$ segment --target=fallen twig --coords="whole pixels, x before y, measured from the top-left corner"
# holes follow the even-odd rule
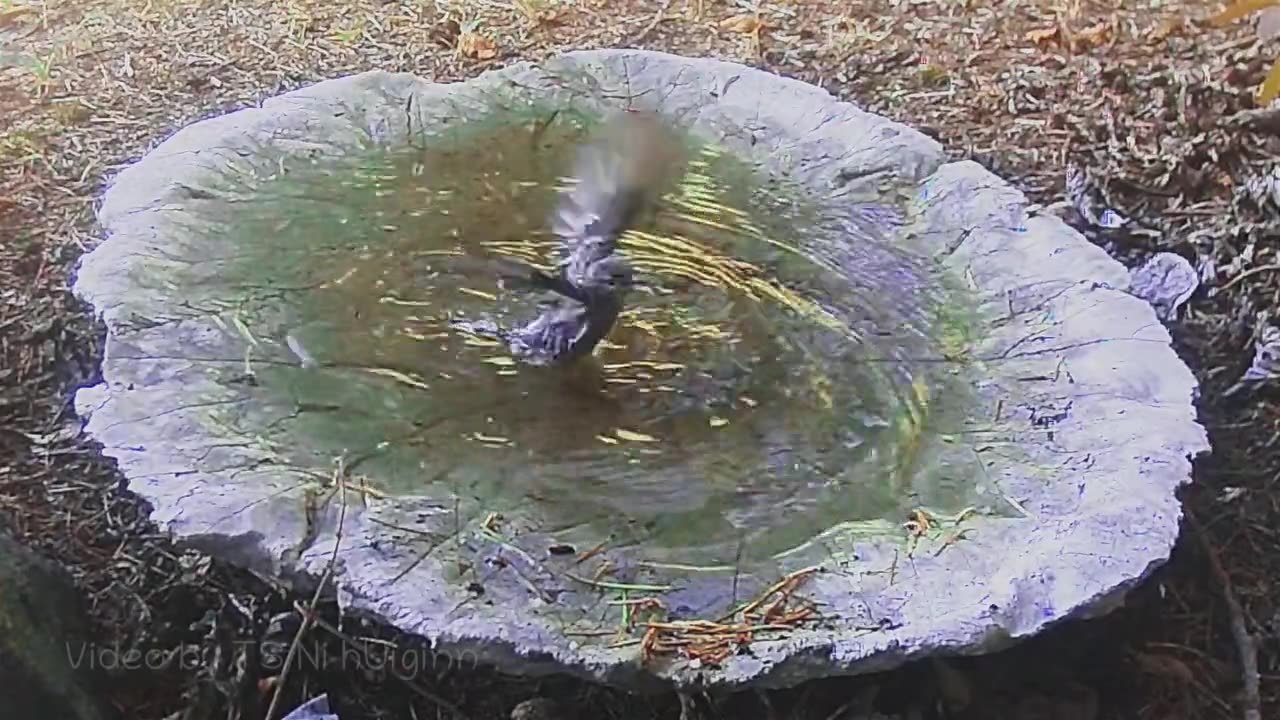
[[[315,626],[328,632],[340,641],[348,645],[361,648],[362,654],[368,657],[368,651],[362,643],[377,643],[394,651],[399,649],[395,643],[377,638],[363,638],[357,639],[345,633],[322,618],[314,617],[313,622]],[[393,673],[408,689],[429,701],[448,711],[460,720],[469,720],[468,716],[456,705],[423,687],[418,683],[400,673]]]
[[[1210,567],[1227,608],[1231,633],[1239,654],[1242,680],[1241,702],[1244,720],[1261,720],[1260,678],[1258,669],[1256,640],[1248,630],[1243,609],[1239,602],[1228,574],[1200,523],[1192,512],[1188,511],[1188,518],[1198,540],[1208,559]]]
[[[1273,108],[1258,108],[1240,111],[1223,119],[1222,124],[1230,128],[1246,129],[1263,133],[1280,134],[1280,110]]]
[[[748,645],[759,632],[785,632],[793,630],[801,623],[818,619],[816,609],[810,604],[790,611],[787,607],[797,587],[820,568],[815,566],[792,573],[772,585],[750,603],[733,611],[718,621],[706,620],[648,622],[641,644],[643,658],[679,652],[688,659],[700,661],[714,666],[718,665],[733,653],[735,647]]]
[[[637,45],[645,39],[663,20],[671,4],[672,0],[664,0],[663,4],[659,8],[650,22],[634,36],[625,42],[625,46],[633,46]]]
[[[314,623],[321,594],[333,574],[342,539],[347,504],[344,462],[340,458],[332,476],[339,490],[340,496],[339,515],[335,535],[334,546],[323,574],[310,600],[306,611],[302,613],[302,621],[291,643],[275,687],[270,704],[264,716],[265,720],[272,720],[282,695],[287,679],[301,643],[302,638]]]
[[[589,579],[565,571],[564,575],[570,579],[583,584],[602,589],[628,590],[644,592],[667,592],[674,588],[668,585],[659,585],[624,583]]]
[[[1248,278],[1265,272],[1280,271],[1280,264],[1269,264],[1251,268],[1238,275],[1217,289],[1217,292],[1224,292],[1230,289],[1244,280]]]

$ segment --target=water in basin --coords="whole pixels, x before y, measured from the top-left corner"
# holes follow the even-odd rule
[[[570,367],[536,368],[514,363],[502,349],[449,329],[449,317],[491,318],[508,325],[529,319],[546,298],[500,284],[493,262],[510,258],[549,269],[556,254],[546,221],[575,142],[583,136],[583,119],[560,114],[459,128],[417,148],[378,150],[341,162],[323,161],[256,182],[246,201],[219,211],[217,227],[236,248],[202,292],[234,310],[234,325],[260,344],[250,364],[263,398],[261,411],[236,419],[294,462],[317,465],[338,454],[386,494],[465,499],[473,511],[521,516],[542,531],[584,542],[612,535],[615,545],[642,544],[647,555],[672,561],[709,563],[784,552],[836,523],[880,518],[898,522],[911,506],[959,510],[975,501],[969,473],[931,457],[939,429],[962,418],[966,382],[943,358],[943,336],[964,331],[962,304],[942,286],[929,261],[912,255],[898,234],[897,196],[816,202],[709,145],[696,145],[688,174],[657,213],[621,241],[641,283],[614,331],[593,358]]]

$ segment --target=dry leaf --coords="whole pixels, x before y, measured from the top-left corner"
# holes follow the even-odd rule
[[[1032,30],[1026,33],[1025,37],[1029,41],[1037,45],[1042,45],[1047,44],[1051,41],[1056,39],[1059,34],[1059,27],[1055,24],[1054,26]]]
[[[921,67],[920,72],[920,77],[923,84],[930,87],[935,87],[945,85],[949,79],[949,75],[946,68],[932,64],[926,64]]]
[[[1110,33],[1110,28],[1106,22],[1101,22],[1076,34],[1076,38],[1084,48],[1095,47],[1101,45],[1109,39]]]
[[[431,29],[431,38],[439,45],[443,47],[452,48],[456,47],[457,41],[462,32],[461,26],[456,20],[448,19],[442,23],[438,24]]]
[[[0,26],[3,26],[17,19],[27,15],[35,15],[39,12],[35,7],[27,6],[17,6],[15,7],[9,7],[0,11]]]
[[[763,22],[758,15],[750,14],[746,14],[728,18],[720,22],[720,28],[728,31],[746,34],[758,33],[763,27]]]
[[[485,35],[468,30],[463,32],[458,36],[457,43],[458,49],[464,56],[479,60],[488,60],[497,57],[497,44],[493,39]]]
[[[559,9],[550,6],[546,0],[515,0],[515,7],[527,21],[536,26],[554,24],[559,18]]]
[[[1164,21],[1159,28],[1154,31],[1150,37],[1150,42],[1161,42],[1174,35],[1181,35],[1185,29],[1187,22],[1184,17],[1180,16],[1175,18]]]
[[[1260,10],[1270,7],[1280,5],[1280,0],[1240,0],[1234,4],[1229,6],[1209,20],[1214,26],[1221,26],[1242,18]]]

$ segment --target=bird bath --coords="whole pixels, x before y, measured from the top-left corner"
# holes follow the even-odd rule
[[[1127,294],[1125,269],[1055,219],[1028,216],[1019,193],[970,162],[945,164],[939,146],[912,130],[837,102],[818,89],[734,65],[637,51],[594,51],[511,67],[453,86],[377,72],[327,82],[183,130],[117,178],[99,214],[111,237],[84,260],[76,285],[109,325],[103,383],[76,396],[88,427],[173,534],[214,554],[286,577],[322,575],[332,564],[344,604],[430,638],[440,653],[469,652],[518,672],[574,671],[621,682],[787,683],[825,674],[867,671],[930,652],[984,652],[1060,619],[1102,610],[1166,557],[1179,525],[1175,491],[1206,444],[1191,405],[1195,384],[1148,305]],[[688,130],[689,170],[657,210],[620,243],[642,283],[595,357],[568,367],[524,367],[496,346],[450,329],[451,317],[525,318],[539,297],[498,280],[501,261],[548,267],[554,258],[546,221],[574,145],[608,107],[652,108]],[[697,620],[722,620],[719,634],[694,637]]]

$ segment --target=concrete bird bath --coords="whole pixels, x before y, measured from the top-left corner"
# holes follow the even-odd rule
[[[947,163],[938,144],[911,129],[836,101],[820,89],[733,64],[636,51],[588,51],[495,71],[456,85],[377,71],[325,82],[183,129],[116,178],[98,214],[109,238],[84,259],[75,288],[107,322],[103,383],[77,393],[78,412],[167,530],[212,554],[285,578],[320,577],[331,564],[344,606],[429,638],[439,653],[467,653],[515,672],[571,672],[638,687],[659,683],[772,684],[887,668],[918,655],[992,651],[1060,620],[1105,611],[1169,554],[1181,516],[1175,493],[1208,443],[1192,408],[1196,385],[1149,305],[1129,294],[1126,269],[1055,218],[1028,215],[1024,196],[972,162]],[[546,265],[551,244],[543,225],[568,152],[605,109],[654,109],[687,131],[694,162],[660,212],[622,242],[646,284],[594,360],[567,370],[516,367],[499,350],[448,331],[453,314],[517,317],[535,310],[531,296],[496,283],[495,259]],[[719,621],[721,634],[697,635],[695,621]]]

